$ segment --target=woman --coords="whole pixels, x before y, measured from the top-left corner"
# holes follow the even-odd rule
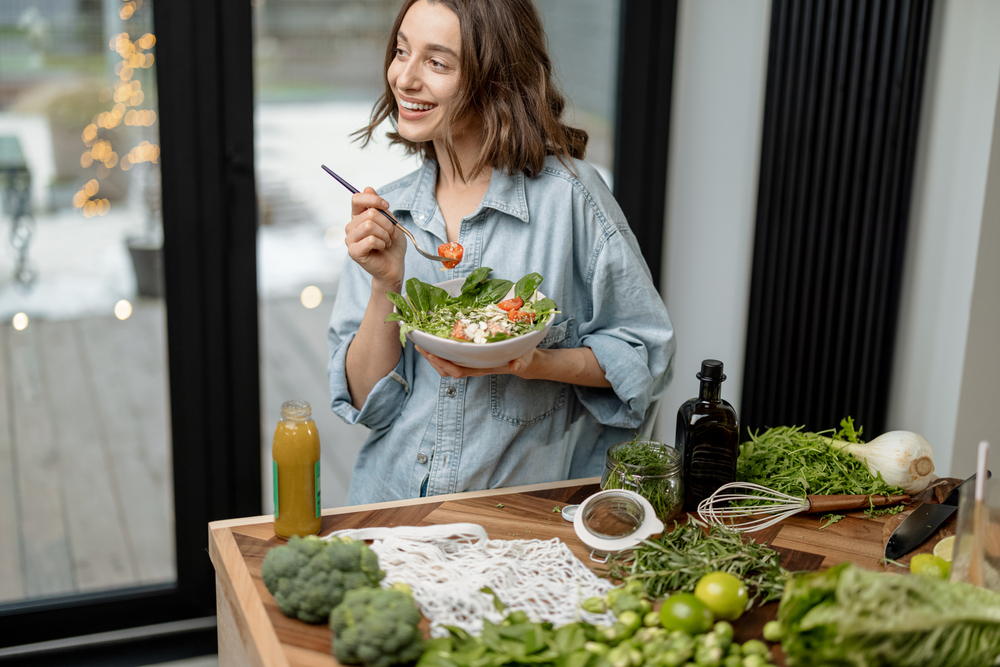
[[[345,231],[350,261],[342,277],[329,328],[331,401],[333,410],[349,423],[363,423],[372,429],[355,465],[348,502],[355,504],[599,475],[609,446],[651,426],[657,399],[670,378],[674,347],[673,329],[634,237],[611,193],[592,167],[583,162],[587,133],[562,124],[563,98],[554,87],[541,22],[531,0],[406,0],[395,22],[385,62],[386,90],[374,108],[370,125],[360,131],[366,145],[384,119],[393,122],[390,140],[425,158],[422,168],[376,192],[370,187],[352,197],[352,218]],[[539,347],[504,367],[484,370],[460,367],[412,345],[400,346],[398,324],[384,321],[393,308],[386,291],[402,293],[404,280],[414,276],[427,283],[464,277],[480,265],[493,268],[493,276],[515,280],[532,271],[545,277],[541,290],[556,301],[561,312]],[[464,246],[463,262],[446,272],[408,247],[405,237],[377,209],[389,211],[429,250],[448,240]]]

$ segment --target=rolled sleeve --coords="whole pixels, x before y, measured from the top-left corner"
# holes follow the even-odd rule
[[[358,331],[367,306],[368,298],[371,292],[371,278],[352,262],[345,267],[338,290],[328,330],[328,349],[329,353],[328,372],[331,410],[349,424],[362,424],[374,430],[389,427],[400,413],[410,388],[410,380],[405,372],[407,355],[403,353],[393,370],[377,382],[369,394],[361,410],[355,408],[351,399],[346,374],[346,359],[348,350]]]
[[[346,375],[346,359],[347,351],[357,332],[354,332],[339,345],[332,354],[328,370],[330,386],[331,407],[334,412],[350,425],[360,423],[374,430],[387,427],[399,416],[409,390],[409,383],[404,376],[405,356],[401,354],[399,360],[393,370],[377,382],[369,394],[360,411],[354,407],[348,387]]]
[[[579,328],[580,345],[591,349],[612,386],[611,390],[575,386],[578,398],[598,422],[605,425],[631,429],[638,429],[647,416],[649,406],[659,398],[671,378],[675,344],[674,333],[665,306],[648,277],[648,271],[631,234],[625,232],[611,235],[600,250],[591,288],[593,316]]]

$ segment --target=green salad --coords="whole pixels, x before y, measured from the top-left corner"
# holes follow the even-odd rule
[[[557,311],[556,303],[550,298],[537,299],[537,290],[544,278],[538,273],[529,273],[517,282],[489,277],[492,268],[480,267],[472,272],[466,279],[459,294],[453,297],[445,289],[411,278],[405,284],[406,296],[387,291],[387,297],[396,307],[396,311],[387,316],[386,321],[400,321],[400,341],[405,346],[407,332],[416,329],[442,338],[475,344],[482,344],[510,339],[529,332],[543,329]],[[513,286],[515,295],[509,299],[504,299]]]

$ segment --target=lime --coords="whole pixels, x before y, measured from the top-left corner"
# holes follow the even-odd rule
[[[935,546],[933,550],[933,554],[948,562],[952,562],[955,539],[955,536],[949,536],[940,540]]]
[[[932,554],[923,553],[913,556],[910,562],[910,573],[918,575],[927,576],[940,579],[948,579],[950,575],[950,570],[951,564],[940,557]]]
[[[747,588],[739,578],[726,572],[716,571],[704,575],[697,583],[694,594],[699,599],[708,607],[717,619],[730,621],[739,618],[747,606],[749,598]]]
[[[692,634],[699,634],[707,632],[712,626],[714,619],[712,612],[699,598],[689,593],[680,593],[667,598],[660,609],[660,620],[663,627],[669,630],[679,630]]]

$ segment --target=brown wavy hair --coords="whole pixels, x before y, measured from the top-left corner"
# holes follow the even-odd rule
[[[471,166],[470,178],[493,167],[511,174],[522,172],[533,177],[541,172],[546,155],[555,155],[568,166],[569,158],[583,159],[589,135],[584,130],[567,126],[561,119],[566,103],[553,81],[551,62],[540,17],[532,0],[427,0],[442,3],[458,16],[461,28],[460,81],[454,109],[447,120],[449,127],[469,114],[480,117],[484,145],[477,162]],[[373,108],[369,125],[354,133],[366,147],[378,126],[388,118],[394,129],[386,134],[392,144],[402,145],[409,154],[418,154],[423,158],[437,158],[432,142],[411,142],[397,133],[398,106],[387,79],[387,72],[395,57],[396,38],[405,14],[417,0],[404,0],[393,26],[384,60],[385,90]],[[450,137],[445,137],[444,145],[460,179],[465,179]]]

